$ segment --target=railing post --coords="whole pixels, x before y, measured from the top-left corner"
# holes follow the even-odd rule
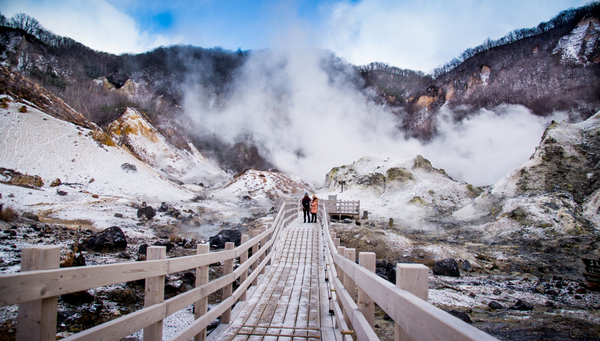
[[[359,287],[358,292],[358,309],[362,312],[369,324],[373,328],[374,326],[374,312],[375,304],[373,300],[369,297],[363,288]],[[359,265],[363,267],[372,272],[375,272],[376,268],[376,254],[373,252],[359,252]]]
[[[350,275],[346,274],[345,273],[344,285],[346,289],[353,301],[355,301],[355,293],[356,289],[355,286],[355,282]],[[354,263],[356,262],[356,249],[352,248],[346,248],[345,250],[344,257]]]
[[[420,264],[406,264],[398,263],[396,270],[396,286],[426,301],[428,298],[428,280],[429,270],[427,266]],[[396,323],[395,330],[395,341],[411,341],[414,339]]]
[[[257,241],[252,247],[252,255],[253,255],[257,254],[259,247]],[[252,265],[252,271],[256,271],[258,266],[258,258]],[[258,236],[260,233],[260,231],[254,230],[252,232],[252,236],[253,238]],[[258,277],[255,277],[255,278],[252,283],[252,285],[256,286],[258,282]]]
[[[196,287],[203,285],[208,283],[209,277],[209,265],[204,265],[196,268]],[[201,317],[207,313],[208,301],[208,297],[205,297],[195,302],[195,320]],[[207,242],[206,244],[197,244],[197,254],[205,254],[210,252],[210,246]],[[206,338],[206,329],[205,329],[195,336],[195,341],[204,341]]]
[[[224,261],[223,270],[223,276],[225,276],[232,273],[233,271],[234,258],[232,258]],[[223,287],[222,301],[224,301],[230,297],[231,297],[233,290],[233,283],[229,283]],[[230,323],[231,315],[231,306],[221,315],[221,323],[225,324]],[[225,250],[233,250],[235,247],[235,243],[231,242],[227,242],[225,245]]]
[[[343,279],[344,277],[343,283],[345,289],[349,295],[352,301],[355,301],[355,282],[353,278],[347,273],[343,273]],[[354,264],[356,260],[356,250],[353,248],[344,248],[343,252],[339,253],[344,257],[352,261]],[[348,313],[344,308],[344,316],[347,325],[351,328],[352,324]],[[340,247],[338,250],[342,249]]]
[[[260,249],[263,249],[266,243],[267,237],[265,236],[260,242]],[[264,251],[266,252],[260,257],[260,262],[262,262],[265,258],[267,255],[268,251]],[[264,274],[266,270],[266,266],[262,268],[260,274]],[[267,230],[263,227],[261,230],[261,233]]]
[[[57,309],[58,301],[58,297],[50,297],[44,299],[20,303],[18,306],[18,310],[16,340],[20,341],[35,340],[56,340]],[[37,247],[23,248],[21,255],[21,272],[29,271],[59,268],[60,260],[60,247],[56,246],[41,246]]]
[[[163,302],[164,298],[165,276],[161,276],[146,278],[145,285],[145,302],[144,306],[146,307]],[[143,337],[143,341],[161,341],[163,332],[163,321],[161,320],[144,328]],[[166,258],[166,246],[149,246],[147,249],[147,260],[157,260]]]
[[[268,237],[265,237],[264,241],[267,242],[267,240],[274,238],[274,234],[275,233],[271,232]],[[272,249],[275,244],[272,244],[269,248],[265,254],[266,255],[271,252],[272,252]],[[270,229],[271,225],[272,224],[266,224],[266,230]],[[269,259],[266,265],[271,265],[271,259]],[[281,224],[283,224],[283,220],[286,218],[284,216],[283,218]]]
[[[248,250],[245,250],[240,256],[240,265],[244,264],[248,259]],[[240,276],[240,284],[246,281],[248,275],[248,271],[246,269]],[[250,236],[246,235],[242,235],[241,238],[241,244],[243,245],[244,243],[248,242]],[[244,290],[242,294],[240,296],[240,301],[246,301],[247,299],[247,290]]]

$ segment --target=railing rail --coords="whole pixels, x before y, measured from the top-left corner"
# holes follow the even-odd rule
[[[489,341],[497,339],[432,305],[427,302],[428,278],[428,269],[425,265],[397,263],[397,271],[396,286],[375,274],[375,254],[370,252],[362,252],[358,255],[361,263],[368,259],[370,264],[359,265],[355,263],[356,255],[355,250],[340,246],[340,240],[334,232],[329,231],[329,221],[326,205],[322,205],[321,219],[327,263],[326,276],[333,290],[330,294],[338,328],[351,330],[359,340],[379,340],[373,330],[373,301],[396,322],[396,340],[452,340]],[[358,305],[355,300],[356,285],[359,290]],[[343,335],[346,341],[353,340],[349,335]]]
[[[197,319],[169,340],[205,339],[205,327],[217,317],[227,313],[240,298],[245,298],[245,292],[270,261],[273,254],[271,250],[281,231],[297,215],[298,205],[294,202],[284,202],[281,206],[272,226],[251,239],[247,236],[242,237],[247,241],[235,248],[232,242],[225,246],[230,250],[176,258],[116,264],[42,270],[33,270],[41,267],[23,264],[21,273],[0,275],[0,306],[19,304],[19,313],[17,329],[17,340],[29,340],[33,339],[56,340],[56,303],[46,304],[48,302],[56,302],[58,296],[99,287],[143,279],[146,279],[146,307],[140,310],[65,338],[64,340],[118,340],[146,327],[158,324],[155,333],[161,335],[146,335],[148,330],[144,331],[144,340],[162,339],[162,320],[192,303],[205,299],[212,293],[222,288],[231,288],[232,283],[242,277],[239,287],[218,305],[202,316],[196,315]],[[214,262],[230,262],[232,272],[197,287],[163,302],[161,297],[164,293],[164,275],[196,268],[205,268]],[[57,265],[60,259],[59,247],[51,246],[26,248],[22,254],[33,254],[34,262],[47,256]],[[160,279],[162,275],[162,288],[157,287],[155,292],[151,292],[148,285],[155,278]],[[156,303],[148,303],[149,294],[160,297]],[[233,260],[239,257],[241,261],[238,268],[233,272]],[[22,330],[21,321],[29,321],[22,323],[28,330]],[[247,257],[250,248],[253,252],[252,257]],[[248,275],[248,269],[252,269],[252,273]],[[47,268],[59,266],[42,266]],[[152,249],[165,247],[149,247]]]

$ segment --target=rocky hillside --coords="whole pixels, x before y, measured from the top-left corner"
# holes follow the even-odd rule
[[[569,112],[575,120],[589,117],[600,110],[599,80],[600,60],[600,4],[596,3],[576,9],[567,10],[548,22],[542,23],[537,28],[516,30],[497,41],[486,41],[483,45],[466,50],[462,56],[448,63],[437,72],[434,80],[424,75],[399,78],[395,83],[402,84],[416,77],[414,84],[423,83],[420,87],[404,93],[401,97],[387,82],[398,73],[381,66],[377,72],[388,77],[363,73],[368,83],[382,92],[390,105],[401,106],[406,113],[402,117],[402,128],[413,136],[426,139],[436,135],[436,119],[439,108],[445,106],[453,110],[457,121],[483,108],[491,109],[501,104],[522,104],[538,115],[547,115],[557,110]]]
[[[529,160],[511,171],[493,186],[476,199],[474,203],[455,213],[456,217],[468,221],[489,220],[479,227],[489,235],[510,238],[543,240],[568,235],[584,235],[599,229],[600,197],[600,164],[600,112],[585,121],[575,124],[554,122],[546,131],[539,146]]]
[[[389,217],[393,219],[395,225],[408,228],[424,229],[435,228],[442,218],[471,203],[481,190],[468,184],[458,182],[449,177],[443,170],[434,168],[429,161],[421,156],[408,160],[396,160],[386,157],[375,156],[362,158],[352,164],[333,168],[326,176],[324,190],[331,194],[336,193],[339,199],[348,200],[361,200],[361,209],[368,210],[370,219],[388,222]],[[344,187],[341,194],[342,182]]]
[[[534,28],[517,30],[497,41],[486,41],[483,45],[469,49],[462,55],[431,75],[377,63],[361,66],[350,65],[333,54],[322,54],[317,62],[331,84],[343,83],[352,97],[362,98],[393,113],[400,122],[396,125],[409,136],[427,140],[437,135],[437,115],[441,107],[449,108],[457,121],[475,113],[481,108],[493,108],[501,104],[522,104],[538,115],[547,115],[557,110],[569,112],[573,120],[585,119],[600,109],[599,85],[598,75],[600,23],[598,14],[600,6],[596,3],[563,12],[555,18]],[[262,63],[277,63],[265,54],[188,46],[162,47],[142,54],[118,56],[94,51],[66,37],[59,37],[39,27],[21,27],[5,17],[0,17],[0,60],[7,69],[45,88],[82,115],[84,119],[103,128],[121,116],[127,107],[135,107],[174,146],[193,152],[190,143],[198,150],[233,172],[241,173],[248,168],[270,170],[276,167],[269,159],[269,151],[260,149],[258,142],[240,136],[235,142],[227,141],[209,129],[198,129],[183,112],[186,93],[200,94],[202,101],[196,104],[218,112],[236,100],[236,86],[246,75],[244,69],[251,57],[263,58]],[[291,84],[292,80],[270,79],[268,68],[263,68],[265,81],[277,89],[276,98],[278,109],[285,113],[288,97],[282,89]],[[318,97],[314,106],[324,105]]]

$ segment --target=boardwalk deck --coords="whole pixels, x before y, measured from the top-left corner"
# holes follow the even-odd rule
[[[292,223],[284,230],[272,264],[236,318],[223,333],[219,336],[219,340],[249,341],[260,340],[279,340],[283,341],[308,340],[312,341],[335,338],[326,338],[322,335],[321,311],[322,284],[324,277],[321,232],[319,224],[302,223],[299,219]],[[325,334],[332,332],[333,328],[325,328]]]

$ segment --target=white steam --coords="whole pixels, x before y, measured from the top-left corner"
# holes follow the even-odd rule
[[[397,158],[412,158],[419,154],[430,160],[435,167],[444,169],[456,180],[482,185],[494,183],[510,169],[527,160],[532,153],[550,119],[537,117],[521,106],[500,106],[493,111],[481,110],[459,123],[453,123],[450,111],[443,109],[438,121],[439,137],[425,145],[413,139],[405,139],[398,128],[400,121],[389,110],[370,101],[347,81],[330,78],[320,65],[325,55],[323,51],[306,49],[296,50],[277,50],[253,52],[246,62],[237,81],[233,95],[223,105],[198,89],[190,89],[186,95],[185,108],[187,114],[196,122],[198,131],[217,134],[226,142],[233,143],[241,135],[251,136],[260,149],[279,170],[309,179],[321,185],[327,172],[333,167],[351,163],[364,156],[380,154]]]

